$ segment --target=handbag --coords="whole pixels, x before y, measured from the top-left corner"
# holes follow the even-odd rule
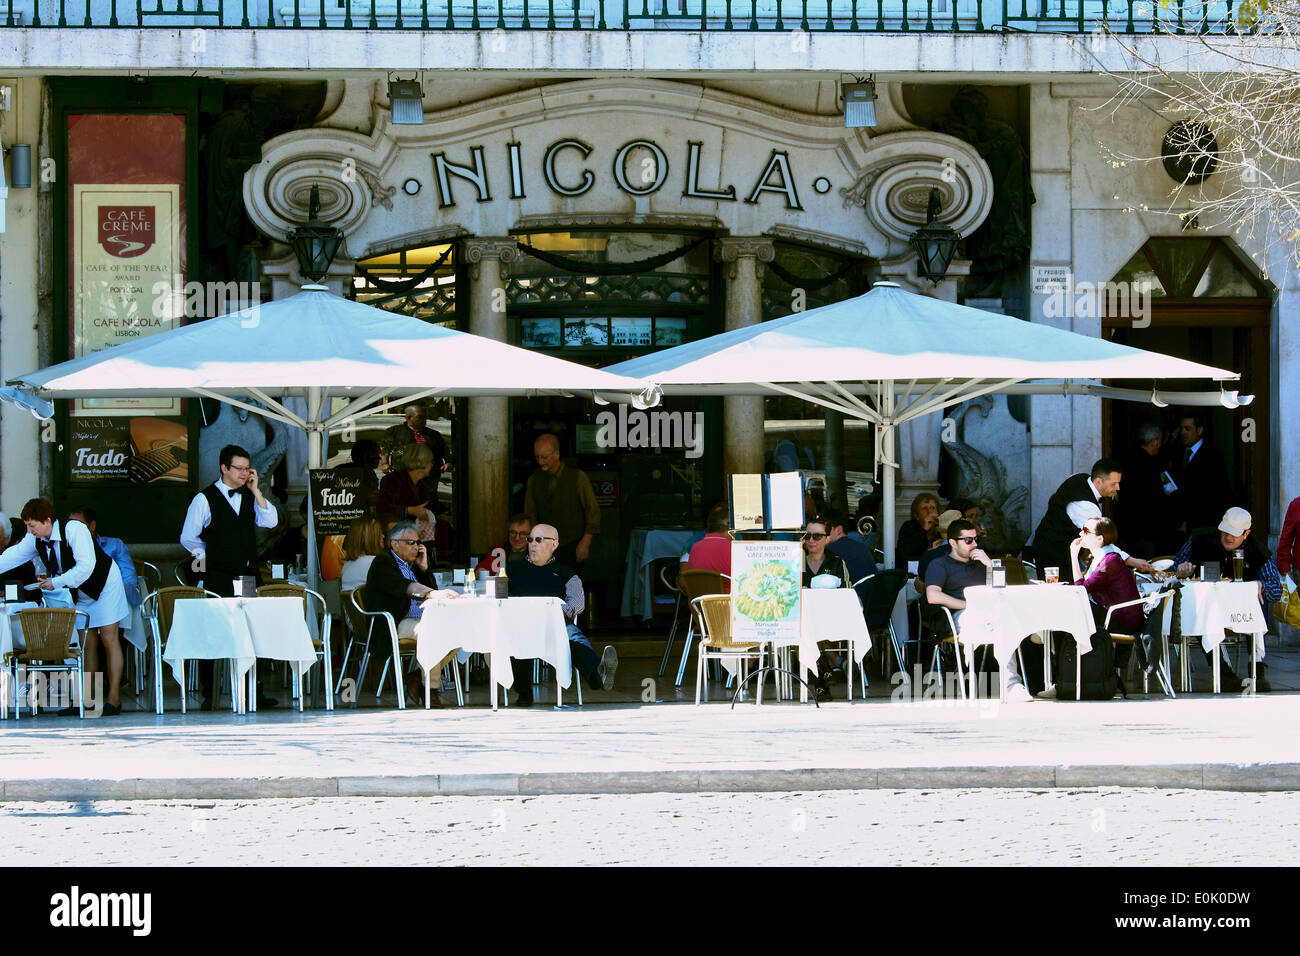
[[[1283,577],[1283,593],[1280,599],[1273,603],[1273,615],[1280,622],[1290,626],[1300,628],[1300,594],[1288,577]]]

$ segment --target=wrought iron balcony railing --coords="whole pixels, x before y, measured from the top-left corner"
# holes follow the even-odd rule
[[[198,28],[232,29],[261,28],[422,30],[671,30],[734,32],[755,31],[968,33],[972,32],[1093,33],[1105,28],[1118,33],[1235,33],[1241,0],[1045,0],[586,0],[127,0],[0,0],[0,11],[7,27]]]

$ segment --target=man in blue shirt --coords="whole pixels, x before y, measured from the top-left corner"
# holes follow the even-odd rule
[[[125,543],[119,538],[97,535],[97,512],[93,507],[82,506],[70,512],[68,517],[86,524],[99,547],[111,558],[118,567],[121,574],[125,595],[131,608],[138,608],[142,602],[134,562]]]

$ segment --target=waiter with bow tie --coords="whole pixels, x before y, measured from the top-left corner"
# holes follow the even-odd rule
[[[208,590],[224,597],[234,597],[234,579],[250,575],[260,585],[255,536],[255,527],[274,528],[278,520],[276,509],[267,502],[260,487],[257,472],[250,467],[250,454],[239,445],[227,445],[221,450],[219,460],[221,478],[195,495],[190,503],[179,541],[195,558],[194,566]],[[214,660],[199,662],[200,685],[204,698],[202,709],[213,710],[216,703],[213,688]],[[276,705],[276,701],[262,697],[259,686],[257,706],[262,709]]]

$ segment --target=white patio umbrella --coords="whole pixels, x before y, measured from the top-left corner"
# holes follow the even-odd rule
[[[1234,392],[1165,394],[1158,399],[1154,390],[1109,388],[1089,379],[1134,380],[1207,379],[1225,382],[1240,378],[1235,373],[1008,316],[998,315],[905,291],[893,283],[879,283],[866,295],[702,339],[607,367],[608,371],[655,382],[668,395],[789,395],[876,425],[877,467],[883,469],[883,538],[886,564],[892,567],[895,537],[895,480],[894,429],[901,424],[987,393],[1070,394],[1202,404],[1246,404],[1251,400]]]
[[[330,428],[359,418],[386,400],[412,401],[429,396],[457,397],[597,394],[643,406],[657,399],[646,383],[341,298],[321,285],[308,285],[293,296],[163,332],[16,377],[11,383],[35,399],[110,397],[197,396],[216,399],[306,431],[309,468],[322,466],[324,438]],[[309,520],[309,574],[314,585],[316,578],[314,521]],[[305,399],[306,416],[297,414],[284,404],[287,398]],[[342,410],[331,412],[329,398],[349,398]],[[245,401],[251,397],[266,406],[261,408]]]

